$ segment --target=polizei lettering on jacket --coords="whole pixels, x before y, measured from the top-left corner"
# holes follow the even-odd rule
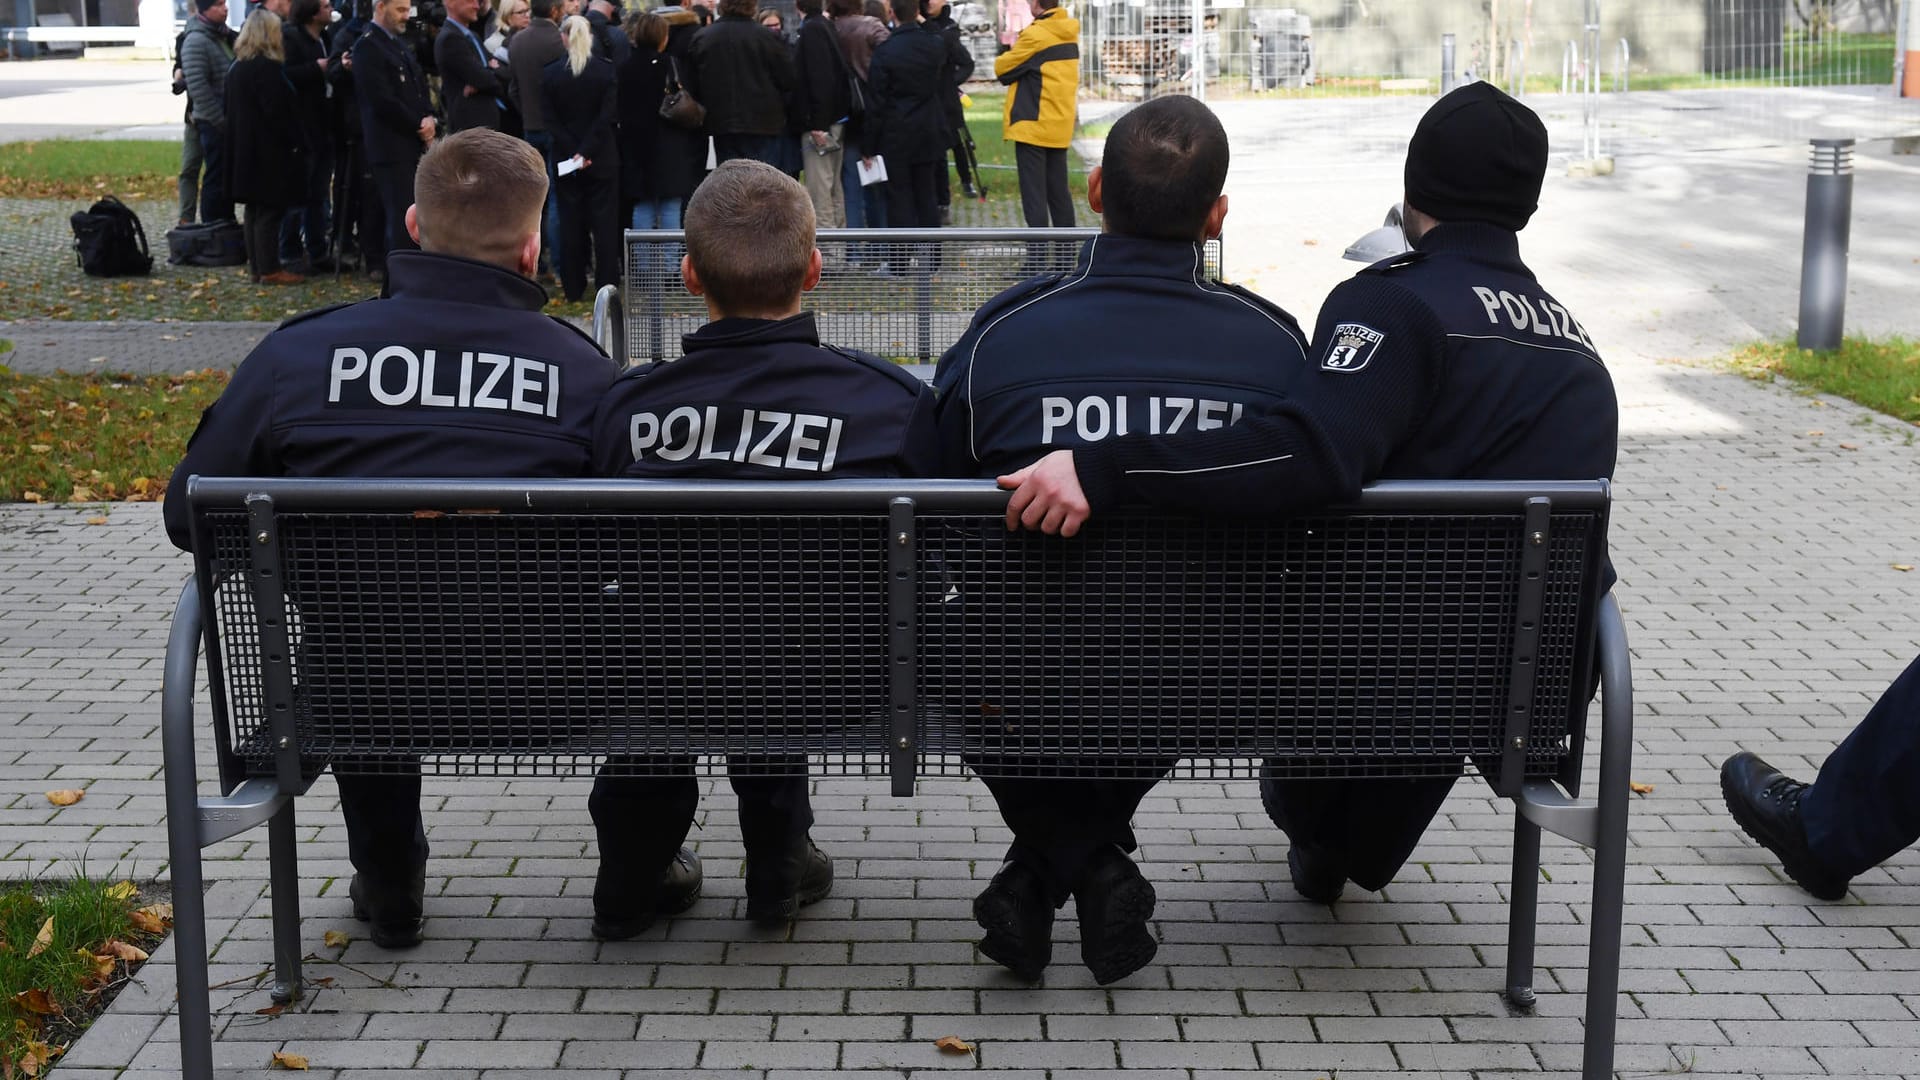
[[[503,353],[396,345],[335,346],[331,358],[327,403],[331,407],[396,407],[492,410],[551,420],[558,420],[562,372],[557,364]]]
[[[1244,411],[1244,403],[1192,397],[1134,395],[1119,395],[1111,397],[1091,396],[1076,399],[1062,396],[1041,397],[1041,445],[1053,445],[1070,435],[1084,444],[1130,434],[1158,435],[1218,429],[1237,423]]]
[[[1543,337],[1558,337],[1581,345],[1595,352],[1592,342],[1578,322],[1564,306],[1550,300],[1518,294],[1507,290],[1496,290],[1483,286],[1472,286],[1473,292],[1484,308],[1490,323],[1496,326],[1507,325],[1516,331],[1527,332]]]
[[[719,461],[810,473],[830,473],[834,467],[845,423],[843,417],[730,406],[681,406],[663,413],[643,412],[632,414],[629,425],[631,451],[636,462],[652,459],[668,462]]]

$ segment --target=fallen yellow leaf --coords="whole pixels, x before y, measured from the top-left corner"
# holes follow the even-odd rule
[[[140,962],[148,959],[149,955],[146,951],[128,943],[115,939],[107,942],[101,948],[101,954],[110,955],[129,962]]]
[[[1810,430],[1805,434],[1816,437],[1825,435],[1824,430]]]
[[[975,1049],[974,1045],[967,1042],[957,1036],[948,1035],[937,1039],[934,1044],[937,1048],[946,1053],[955,1054],[972,1054]]]
[[[45,454],[50,452],[52,448],[51,445],[42,443],[29,444],[28,449],[35,454]]]
[[[165,924],[159,917],[145,910],[137,910],[129,914],[129,918],[133,926],[144,933],[155,934],[163,932]]]
[[[1633,793],[1642,795],[1651,794],[1655,789],[1653,785],[1635,781],[1630,782],[1630,789]]]
[[[1909,572],[1914,569],[1913,565],[1898,563],[1890,564],[1894,570],[1904,572]]]
[[[1844,442],[1838,444],[1841,449],[1849,451],[1857,451],[1860,447],[1856,444]]]
[[[102,978],[109,978],[113,974],[117,961],[115,957],[104,955],[95,955],[84,949],[76,950],[78,955],[86,958],[87,962],[91,965],[96,976]]]
[[[73,502],[88,502],[95,501],[96,496],[93,490],[85,486],[74,486],[70,498]]]
[[[274,1051],[270,1060],[270,1067],[280,1069],[298,1071],[307,1071],[309,1067],[307,1058],[301,1055],[283,1051]]]
[[[51,804],[61,807],[70,806],[80,801],[84,796],[84,790],[78,789],[62,789],[47,792],[46,797]]]
[[[51,945],[54,921],[53,917],[49,916],[44,922],[27,954],[29,958],[36,956],[43,952]]]
[[[95,516],[87,519],[85,524],[96,526],[108,524],[109,519],[105,516]]]
[[[62,1011],[51,997],[46,989],[37,987],[15,994],[12,999],[16,1005],[28,1012],[43,1016],[57,1015]]]
[[[112,899],[119,900],[126,900],[132,897],[137,890],[131,881],[123,881],[108,887],[105,891],[107,896]]]
[[[328,947],[342,948],[349,944],[352,939],[347,932],[336,930],[327,930],[323,936],[323,943]]]

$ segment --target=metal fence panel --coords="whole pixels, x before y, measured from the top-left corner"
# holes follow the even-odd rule
[[[932,363],[963,334],[975,310],[1006,288],[1037,274],[1071,271],[1086,240],[1098,234],[1097,229],[952,229],[822,229],[817,240],[825,260],[820,286],[803,298],[804,307],[815,314],[823,342],[903,361]],[[685,233],[675,230],[627,231],[628,269],[624,290],[629,364],[673,359],[681,355],[681,338],[708,321],[704,301],[687,293],[679,273]],[[1214,281],[1221,276],[1221,241],[1208,241],[1203,272]]]

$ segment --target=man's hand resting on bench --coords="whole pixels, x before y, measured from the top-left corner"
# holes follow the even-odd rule
[[[1090,516],[1090,506],[1080,485],[1071,450],[1060,450],[1050,453],[1022,470],[996,478],[1000,487],[1014,490],[1005,515],[1009,531],[1022,527],[1067,537],[1075,536]]]

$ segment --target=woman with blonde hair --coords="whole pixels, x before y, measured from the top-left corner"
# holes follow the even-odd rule
[[[560,26],[567,54],[545,66],[542,73],[542,104],[560,175],[556,185],[559,214],[562,288],[569,302],[582,300],[586,287],[585,266],[590,249],[593,257],[595,287],[619,283],[623,262],[618,214],[620,169],[614,121],[616,109],[616,77],[610,60],[594,56],[591,24],[582,16],[568,16]]]
[[[529,24],[531,16],[528,0],[503,0],[498,9],[496,28],[485,40],[484,44],[489,53],[504,64],[508,62],[508,45],[513,36]]]
[[[307,145],[295,91],[285,72],[281,18],[261,9],[248,18],[236,42],[235,60],[226,77],[228,187],[234,201],[245,204],[244,238],[253,282],[278,285],[296,283],[305,279],[282,268],[279,258],[279,230],[288,208],[305,203]]]

